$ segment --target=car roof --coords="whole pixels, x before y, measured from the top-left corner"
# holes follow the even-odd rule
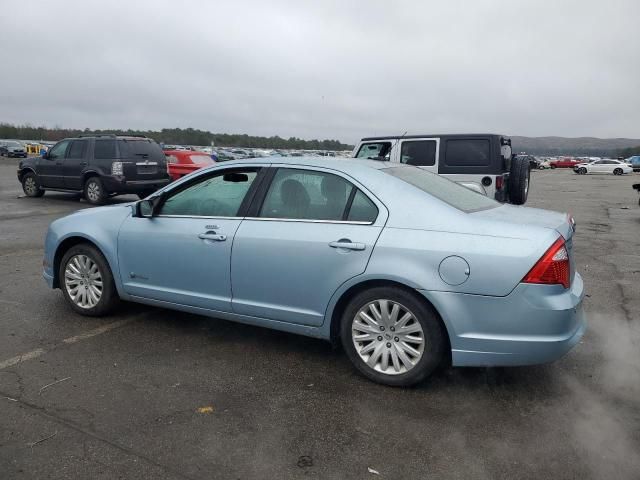
[[[355,168],[362,168],[379,170],[387,168],[404,166],[404,164],[394,163],[383,161],[347,158],[306,156],[292,157],[281,157],[263,157],[233,160],[224,162],[224,165],[261,164],[267,165],[272,164],[293,165],[330,168],[338,170],[345,171]]]
[[[383,136],[365,137],[361,139],[361,141],[382,140],[392,139],[393,140],[405,139],[428,138],[439,138],[443,137],[450,138],[460,138],[481,137],[485,137],[489,136],[494,137],[499,136],[508,138],[508,136],[500,134],[492,133],[474,133],[464,134],[460,133],[452,134],[448,134],[426,134],[414,135],[416,134],[408,135],[393,135]]]

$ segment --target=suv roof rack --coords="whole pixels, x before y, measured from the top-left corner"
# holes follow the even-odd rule
[[[80,138],[87,137],[116,137],[116,134],[80,134],[78,137]]]

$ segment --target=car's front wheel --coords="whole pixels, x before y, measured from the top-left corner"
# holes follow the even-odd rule
[[[377,287],[362,292],[354,297],[344,311],[341,324],[341,341],[347,355],[358,371],[368,378],[376,382],[392,386],[411,386],[427,378],[441,363],[445,350],[445,332],[435,311],[411,293],[397,287]]]
[[[105,190],[102,182],[99,177],[90,177],[85,183],[84,192],[84,196],[86,200],[90,203],[94,205],[99,205],[103,204],[108,196]]]
[[[577,172],[578,174],[585,175],[587,173],[587,169],[584,167],[580,167]]]
[[[80,314],[88,316],[102,316],[111,311],[117,304],[119,300],[110,268],[106,260],[99,250],[89,244],[80,244],[70,248],[64,255],[60,264],[59,275],[59,283],[65,297],[73,309]]]
[[[45,191],[41,189],[37,178],[34,173],[31,172],[24,175],[22,179],[22,187],[25,194],[29,197],[41,197],[44,195]]]

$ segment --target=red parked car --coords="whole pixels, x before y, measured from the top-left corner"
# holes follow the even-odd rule
[[[551,169],[560,168],[572,168],[577,165],[584,162],[579,160],[571,158],[563,158],[549,162],[550,163],[550,167]]]
[[[207,153],[195,151],[183,150],[165,150],[164,152],[167,159],[167,170],[173,181],[176,180],[196,170],[217,163]]]

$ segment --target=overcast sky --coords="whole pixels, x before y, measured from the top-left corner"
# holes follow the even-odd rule
[[[194,127],[216,132],[340,139],[351,144],[368,134],[494,131],[511,135],[546,136],[640,137],[640,0],[522,1],[314,1],[292,0],[176,1],[4,0],[0,1],[0,122],[67,127],[157,129],[165,127]]]

